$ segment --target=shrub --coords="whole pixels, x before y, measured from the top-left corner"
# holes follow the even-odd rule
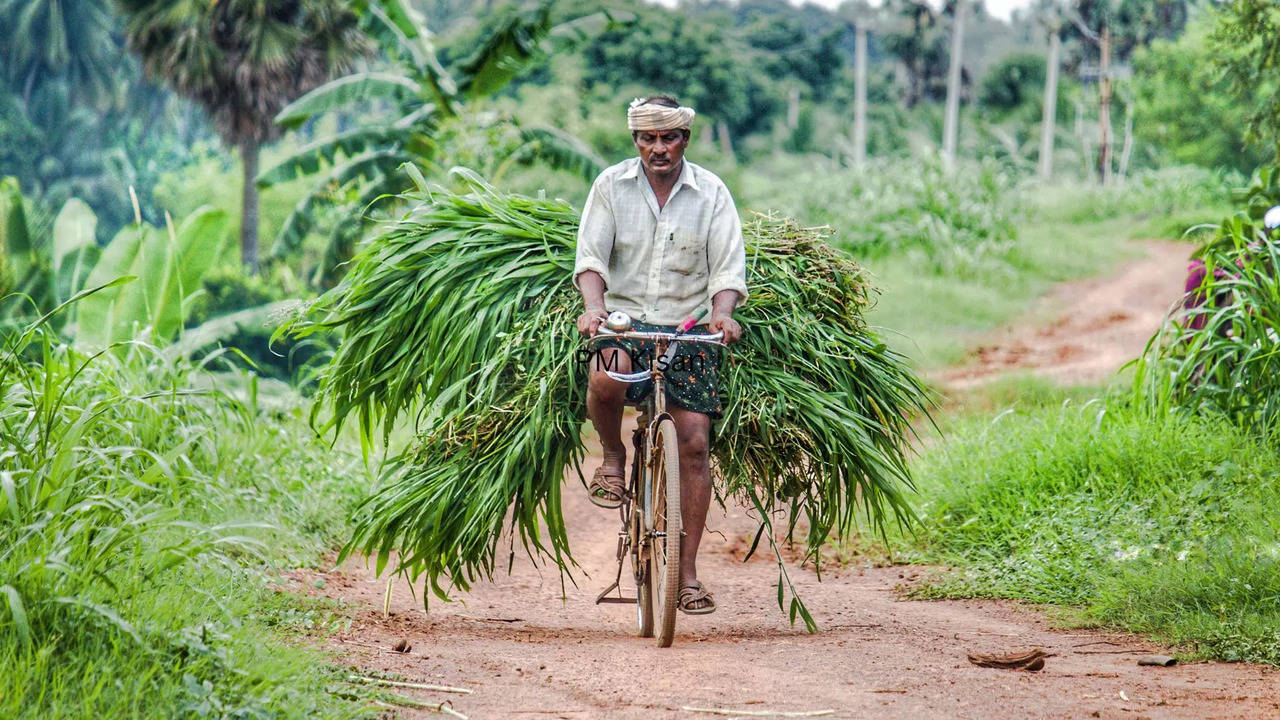
[[[309,561],[332,541],[350,502],[358,462],[311,439],[296,408],[280,421],[259,413],[259,385],[252,377],[239,392],[223,391],[227,376],[197,371],[191,364],[135,340],[117,352],[87,357],[60,343],[43,324],[24,333],[5,336],[0,351],[0,538],[0,657],[0,716],[174,716],[194,714],[236,717],[331,715],[340,702],[317,690],[324,681],[308,654],[264,640],[272,595],[258,570],[267,558]]]
[[[1151,339],[1135,374],[1134,395],[1137,401],[1157,409],[1205,410],[1221,414],[1245,426],[1269,433],[1280,419],[1280,304],[1280,249],[1266,237],[1258,223],[1242,212],[1220,224],[1214,237],[1195,253],[1205,263],[1204,277],[1187,309],[1174,315]]]
[[[1280,663],[1280,614],[1274,600],[1280,593],[1280,527],[1273,510],[1280,501],[1280,453],[1260,438],[1239,432],[1226,420],[1183,413],[1152,414],[1120,405],[1093,402],[1046,407],[961,422],[945,443],[929,447],[916,467],[921,498],[918,560],[960,566],[961,572],[923,590],[923,595],[1007,597],[1079,607],[1082,620],[1154,634],[1206,657]]]
[[[830,225],[835,231],[834,243],[861,259],[874,259],[911,250],[922,255],[925,266],[937,271],[961,270],[980,258],[997,255],[1008,249],[1015,234],[1010,177],[992,163],[972,163],[953,173],[945,171],[939,160],[901,161],[873,161],[863,170],[842,168],[829,161],[803,158],[804,167],[777,167],[767,175],[743,174],[742,205],[747,208],[769,208],[793,215],[805,222]]]

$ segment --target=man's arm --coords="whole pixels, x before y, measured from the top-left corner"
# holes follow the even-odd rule
[[[742,332],[741,326],[732,316],[732,311],[740,303],[740,295],[736,290],[726,289],[716,293],[712,300],[711,318],[708,325],[710,332],[723,331],[725,343],[733,343],[740,339]]]
[[[716,201],[708,241],[709,280],[708,290],[712,297],[712,307],[709,328],[713,331],[724,330],[726,343],[736,342],[742,335],[741,326],[732,317],[733,310],[745,300],[747,294],[745,252],[740,223],[734,203],[727,189],[721,187]]]
[[[606,284],[604,280],[597,272],[590,270],[585,270],[576,277],[577,284],[584,301],[585,311],[579,317],[577,323],[580,333],[589,337],[595,335],[601,323],[608,316],[604,298]]]
[[[601,176],[594,182],[585,204],[578,231],[574,281],[584,300],[585,311],[577,320],[578,329],[583,335],[594,336],[603,318],[607,316],[604,294],[608,284],[608,266],[616,231],[607,183]]]

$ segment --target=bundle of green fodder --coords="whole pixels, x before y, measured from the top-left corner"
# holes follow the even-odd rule
[[[1216,227],[1214,236],[1192,254],[1204,264],[1203,280],[1171,315],[1152,338],[1137,364],[1132,395],[1138,403],[1155,411],[1176,410],[1207,411],[1225,416],[1247,428],[1266,433],[1280,425],[1280,284],[1280,246],[1268,237],[1262,226],[1262,213],[1269,204],[1250,203],[1248,208],[1228,218]]]
[[[332,414],[328,427],[335,428],[354,413],[366,443],[380,430],[386,441],[396,421],[410,415],[418,432],[415,443],[389,460],[379,488],[357,511],[353,538],[344,551],[376,555],[378,572],[398,552],[398,569],[413,579],[424,575],[438,596],[491,574],[502,550],[500,537],[510,516],[512,557],[517,536],[532,558],[550,558],[563,569],[571,565],[559,495],[565,470],[583,459],[586,369],[577,352],[584,344],[574,325],[582,303],[572,282],[578,214],[564,202],[502,194],[466,171],[457,171],[470,188],[465,194],[422,191],[412,212],[359,254],[346,278],[289,328],[299,334],[341,327],[345,337],[322,379],[320,397]],[[927,413],[928,393],[906,364],[864,324],[869,288],[864,272],[824,242],[830,231],[800,227],[791,221],[759,215],[745,225],[751,299],[738,313],[745,337],[732,349],[725,380],[730,398],[712,448],[722,497],[735,497],[755,507],[766,524],[780,510],[788,511],[787,539],[803,517],[809,558],[832,536],[845,536],[864,518],[874,527],[912,517],[904,493],[912,488],[903,455],[912,417]]]

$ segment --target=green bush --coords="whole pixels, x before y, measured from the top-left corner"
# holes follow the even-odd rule
[[[962,271],[984,257],[1001,255],[1010,247],[1015,234],[1010,178],[991,163],[971,163],[954,173],[945,171],[937,159],[913,161],[872,161],[864,170],[843,168],[825,159],[810,156],[779,161],[764,173],[742,173],[740,206],[748,209],[775,210],[798,217],[802,222],[831,225],[836,232],[835,242],[861,261],[911,251],[921,254],[924,266],[938,272]]]
[[[219,389],[230,376],[202,372],[136,340],[121,353],[85,357],[59,342],[42,326],[27,335],[6,335],[0,363],[0,537],[0,655],[0,717],[168,717],[185,716],[250,717],[348,714],[350,706],[321,691],[327,675],[308,652],[283,647],[269,634],[276,617],[297,610],[297,602],[275,598],[262,571],[272,563],[312,562],[335,541],[358,486],[359,460],[313,440],[297,402],[278,401],[275,417],[258,411],[264,395],[252,377],[237,391]]]
[[[1148,218],[1145,235],[1161,237],[1177,236],[1196,226],[1216,220],[1225,212],[1232,187],[1242,180],[1237,173],[1191,166],[1177,166],[1153,170],[1140,171],[1110,187],[1102,187],[1093,182],[1067,182],[1042,186],[1029,192],[1027,205],[1030,218],[1038,222],[1082,224],[1126,217]]]
[[[336,346],[336,340],[328,337],[319,337],[301,341],[284,337],[272,343],[270,338],[276,328],[268,314],[259,312],[269,305],[294,298],[304,293],[301,285],[283,265],[274,265],[263,275],[246,275],[238,266],[227,266],[215,269],[202,279],[202,291],[190,301],[188,329],[197,332],[201,325],[247,310],[249,316],[228,330],[231,334],[214,338],[218,341],[202,348],[191,348],[197,359],[224,347],[235,348],[251,361],[259,374],[271,378],[302,384],[311,367],[328,356]]]
[[[1213,238],[1195,252],[1205,265],[1204,278],[1197,291],[1203,302],[1175,315],[1154,335],[1138,365],[1134,386],[1135,400],[1161,410],[1207,410],[1265,434],[1274,431],[1280,418],[1280,296],[1280,249],[1266,237],[1259,222],[1242,212],[1219,225]]]
[[[1274,447],[1222,420],[1187,414],[1149,413],[1093,402],[1004,413],[993,420],[972,418],[960,423],[947,441],[926,451],[916,469],[920,496],[919,560],[960,566],[961,574],[925,590],[926,595],[1008,597],[1080,607],[1083,620],[1155,634],[1209,657],[1280,663],[1280,567],[1280,524],[1273,511],[1280,501],[1280,455]]]

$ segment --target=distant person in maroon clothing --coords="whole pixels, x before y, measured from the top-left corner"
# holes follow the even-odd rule
[[[1203,260],[1193,259],[1188,266],[1188,273],[1184,288],[1185,295],[1183,305],[1186,314],[1189,318],[1184,327],[1193,330],[1201,330],[1206,326],[1211,311],[1203,308],[1208,301],[1207,293],[1203,287],[1208,271],[1207,267]],[[1269,241],[1280,224],[1280,205],[1271,207],[1265,214],[1263,220],[1264,232]],[[1228,290],[1222,290],[1217,293],[1214,303],[1214,308],[1224,307],[1230,300]],[[1215,284],[1233,276],[1224,269],[1215,267],[1213,275]],[[1237,259],[1237,265],[1242,267],[1242,261]]]

